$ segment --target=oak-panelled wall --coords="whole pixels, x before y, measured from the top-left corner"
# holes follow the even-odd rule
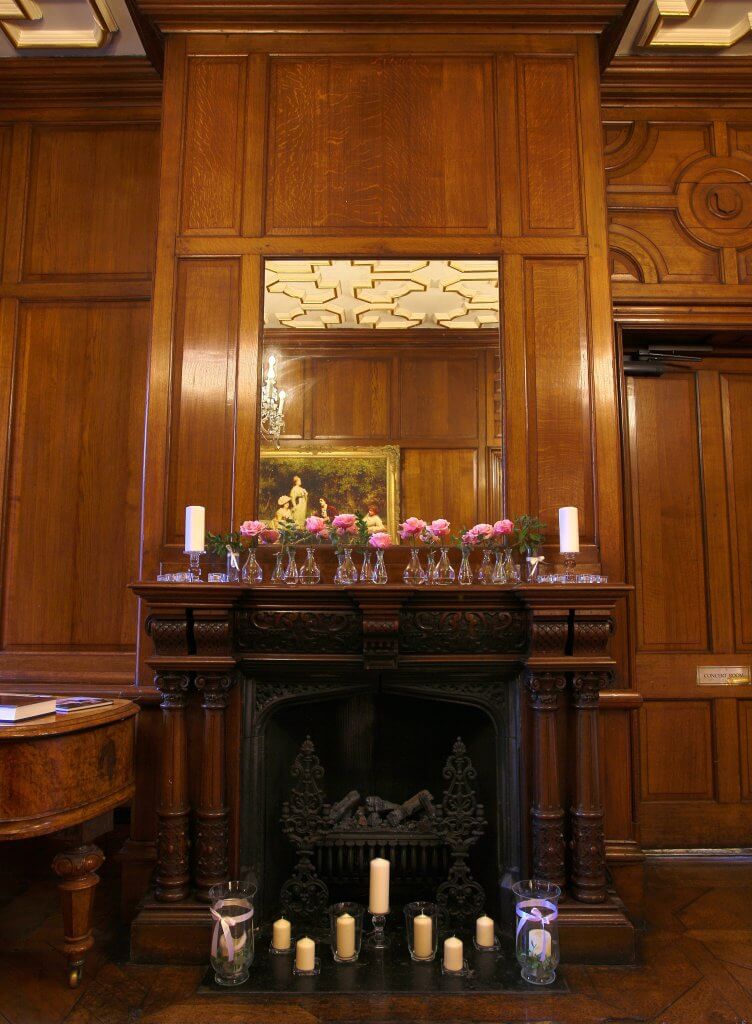
[[[0,680],[56,687],[94,685],[105,692],[134,688],[138,628],[137,607],[126,586],[139,573],[144,436],[153,262],[157,215],[159,108],[127,104],[70,108],[52,104],[0,112],[0,415],[8,428],[2,431],[1,545]]]

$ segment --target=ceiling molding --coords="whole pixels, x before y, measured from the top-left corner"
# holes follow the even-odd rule
[[[60,106],[84,103],[127,105],[157,105],[161,103],[162,84],[159,75],[146,57],[99,57],[61,58],[42,57],[34,58],[0,60],[0,105],[5,107]]]
[[[601,92],[604,105],[674,106],[678,104],[711,105],[719,103],[730,105],[748,105],[752,99],[752,57],[735,57],[719,60],[706,56],[677,56],[669,57],[636,57],[628,56],[615,58],[603,74]]]
[[[0,0],[0,19],[9,20],[13,19],[34,20],[40,20],[43,16],[42,11],[38,4],[31,0]]]
[[[351,32],[393,31],[401,25],[414,31],[450,28],[454,31],[500,30],[599,33],[623,14],[630,0],[383,0],[379,3],[363,0],[135,0],[136,5],[163,32],[233,31],[253,31],[282,26],[288,31],[325,30],[344,28]]]
[[[144,13],[139,7],[136,0],[125,0],[126,6],[137,31],[147,57],[161,77],[164,67],[164,39],[162,34],[153,22]]]
[[[16,49],[62,48],[75,50],[80,49],[101,49],[109,43],[115,33],[119,32],[119,27],[106,0],[86,0],[92,16],[92,20],[89,26],[72,29],[68,28],[45,28],[44,12],[37,7],[38,14],[33,17],[20,18],[16,17],[0,21],[0,27]]]

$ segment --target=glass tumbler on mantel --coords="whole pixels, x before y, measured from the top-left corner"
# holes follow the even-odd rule
[[[438,908],[436,904],[422,901],[407,903],[404,909],[406,928],[406,937],[411,959],[417,962],[425,962],[434,960],[438,946]]]
[[[254,936],[253,927],[255,887],[242,881],[232,881],[211,887],[209,892],[211,917],[214,925],[211,939],[210,958],[217,984],[229,987],[242,984],[249,978],[249,969],[254,957]]]
[[[534,985],[547,985],[554,982],[559,961],[558,912],[558,901],[561,895],[561,889],[553,883],[534,879],[520,881],[511,887],[515,898],[516,934],[516,956],[521,969],[521,975],[524,980]]]

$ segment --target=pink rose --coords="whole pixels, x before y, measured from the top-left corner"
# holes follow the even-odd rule
[[[242,536],[254,538],[259,537],[267,528],[267,524],[262,521],[253,521],[249,520],[242,523],[240,527],[240,532]]]
[[[305,521],[305,528],[308,533],[317,536],[322,535],[326,535],[327,531],[327,527],[323,518],[311,515]]]
[[[450,533],[450,523],[445,519],[439,519],[433,520],[426,530],[436,539],[440,540],[448,537]]]
[[[461,539],[463,545],[468,546],[475,546],[478,542],[478,537],[470,531],[463,534]]]
[[[491,524],[485,523],[479,523],[472,527],[469,533],[475,536],[479,542],[481,541],[489,539],[493,536],[494,528]]]
[[[496,522],[493,526],[493,531],[495,535],[508,535],[512,533],[514,528],[514,523],[508,519],[503,519]]]
[[[426,528],[426,522],[416,517],[410,517],[400,525],[400,537],[404,540],[416,539]]]
[[[391,538],[389,534],[385,532],[378,532],[371,535],[368,541],[369,545],[377,549],[382,550],[389,548],[391,545]]]
[[[261,541],[266,544],[274,544],[278,542],[280,538],[280,532],[273,528],[266,527],[263,531],[260,536]]]
[[[357,531],[357,524],[356,515],[346,513],[335,516],[331,524],[334,530],[341,536],[348,534],[355,534]]]

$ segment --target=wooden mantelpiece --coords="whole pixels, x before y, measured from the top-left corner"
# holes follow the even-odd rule
[[[404,585],[305,587],[140,583],[132,589],[145,602],[152,652],[147,659],[162,697],[162,758],[158,808],[158,858],[154,896],[144,904],[132,928],[132,954],[140,960],[205,959],[208,888],[238,867],[240,759],[237,746],[226,742],[226,732],[236,729],[238,686],[274,667],[277,681],[255,691],[251,712],[259,717],[281,702],[317,696],[298,670],[291,682],[278,681],[286,666],[325,668],[329,674],[368,670],[398,679],[401,670],[425,679],[424,696],[474,705],[496,716],[499,686],[518,685],[527,698],[520,701],[520,786],[524,836],[523,869],[562,885],[567,894],[562,915],[564,955],[571,960],[626,963],[634,957],[634,933],[617,898],[607,890],[598,742],[598,694],[614,684],[615,661],[610,652],[614,605],[630,589],[623,585],[522,585],[511,587],[412,588]]]

